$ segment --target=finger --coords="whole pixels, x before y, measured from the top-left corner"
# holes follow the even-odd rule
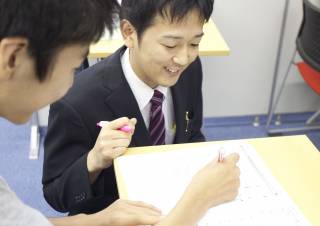
[[[125,153],[127,149],[127,147],[117,147],[112,150],[114,151],[116,156],[119,156]]]
[[[148,215],[143,213],[139,215],[136,218],[137,221],[136,221],[135,225],[155,225],[159,223],[162,219],[163,217],[160,215]]]
[[[204,166],[204,169],[209,168],[210,168],[216,165],[218,161],[218,156],[216,156],[212,159],[214,160],[212,160],[208,163],[206,163],[208,164]]]
[[[119,147],[128,147],[130,143],[130,139],[126,138],[120,139],[112,139],[114,140],[106,139],[101,139],[100,137],[99,141],[100,149],[105,150],[111,149]]]
[[[109,122],[106,126],[107,127],[111,129],[116,130],[124,126],[129,124],[130,122],[130,120],[126,117],[121,117],[123,118],[119,118],[115,120]]]
[[[128,139],[115,139],[111,141],[110,142],[112,148],[125,147],[125,148],[129,146],[130,142],[130,140]]]
[[[144,214],[152,216],[160,216],[161,214],[161,212],[157,211],[154,209],[144,207],[134,206],[134,208],[131,204],[130,209],[131,207],[130,212],[135,215]]]
[[[137,122],[136,118],[132,118],[131,120],[130,118],[128,125],[127,123],[128,128],[129,126],[131,130],[127,132],[128,134],[133,135],[135,130],[135,127]]]
[[[238,162],[240,157],[239,154],[235,153],[233,153],[229,155],[224,158],[224,162],[229,162],[234,164]]]
[[[112,130],[109,128],[104,128],[100,135],[100,138],[104,140],[108,140],[123,139],[129,139],[131,138],[131,134],[129,133],[118,130]]]
[[[125,147],[113,147],[115,148],[110,147],[106,147],[102,150],[101,154],[106,158],[110,158],[111,157],[112,159],[121,155],[125,153],[127,149],[127,147],[123,146]]]
[[[129,204],[132,205],[139,207],[151,209],[159,213],[161,213],[161,210],[158,208],[150,204],[139,201],[124,200]]]

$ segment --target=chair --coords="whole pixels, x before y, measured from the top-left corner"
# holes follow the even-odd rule
[[[269,135],[290,132],[299,132],[305,131],[316,130],[320,129],[320,125],[313,124],[320,115],[320,109],[313,115],[308,119],[305,126],[297,128],[292,128],[278,129],[268,130],[274,113],[279,101],[280,97],[285,85],[290,69],[293,64],[296,65],[301,75],[307,84],[320,96],[320,0],[303,0],[303,20],[296,41],[296,49],[293,54],[292,59],[288,67],[282,83],[280,87],[280,90],[274,104],[271,109],[266,126]],[[303,60],[303,62],[295,63],[294,61],[297,51]]]

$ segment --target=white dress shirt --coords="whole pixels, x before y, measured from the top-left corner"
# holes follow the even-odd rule
[[[139,78],[133,70],[129,58],[129,49],[127,49],[121,57],[121,63],[124,74],[129,85],[137,101],[139,108],[144,120],[146,127],[149,128],[150,118],[150,111],[151,105],[150,101],[152,98],[155,90],[150,87]],[[168,87],[158,86],[156,89],[161,92],[164,96],[164,100],[162,104],[162,110],[164,115],[166,132],[165,141],[166,144],[172,144],[174,140],[175,134],[175,121],[173,103],[171,91]]]

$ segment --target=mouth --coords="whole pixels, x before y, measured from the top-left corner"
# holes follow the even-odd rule
[[[180,74],[182,70],[182,68],[178,67],[164,67],[168,74],[170,74],[172,76],[176,76]]]

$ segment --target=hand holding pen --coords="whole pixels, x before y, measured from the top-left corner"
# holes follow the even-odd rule
[[[187,191],[191,197],[193,194],[198,200],[194,205],[198,204],[206,210],[211,207],[227,202],[234,200],[236,198],[240,184],[240,170],[237,164],[239,158],[239,154],[233,153],[228,155],[224,156],[220,163],[218,157],[211,161],[194,176]]]
[[[123,117],[109,122],[104,121],[100,122],[97,122],[97,126],[101,127],[99,135],[94,146],[90,151],[87,158],[87,166],[89,174],[93,175],[93,182],[96,178],[97,174],[99,175],[102,170],[107,168],[111,166],[113,159],[123,154],[127,149],[131,141],[134,131],[137,120],[135,118],[129,119],[127,117]]]

